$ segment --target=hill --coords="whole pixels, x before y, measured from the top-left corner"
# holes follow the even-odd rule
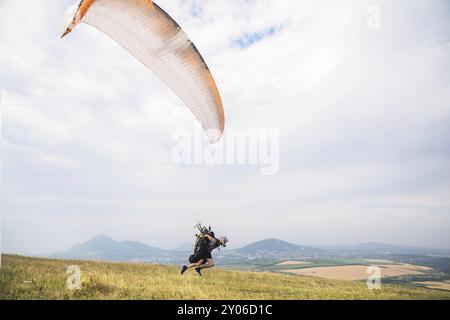
[[[417,263],[433,267],[448,273],[448,259],[445,250],[429,249],[418,248],[374,243],[366,243],[351,247],[333,248],[318,248],[302,246],[277,239],[266,239],[258,241],[237,249],[226,249],[215,252],[214,258],[221,265],[225,264],[234,265],[246,262],[292,259],[322,259],[340,257],[367,258],[393,260],[408,263]],[[100,235],[80,244],[75,245],[67,250],[46,255],[41,257],[64,259],[93,260],[147,262],[155,263],[176,264],[184,263],[193,250],[193,243],[186,243],[172,250],[163,249],[135,241],[116,241],[109,237]],[[410,254],[420,252],[424,253],[415,257]]]
[[[429,255],[433,255],[450,256],[449,250],[433,248],[426,248],[410,246],[405,246],[388,244],[380,243],[361,243],[351,248],[352,251],[363,252],[368,253],[401,254]]]
[[[266,239],[259,241],[255,242],[236,250],[239,254],[254,255],[270,255],[279,256],[281,255],[286,257],[293,256],[297,257],[308,256],[318,256],[322,255],[327,252],[322,249],[315,248],[302,246],[277,239]]]
[[[62,259],[91,260],[122,261],[136,261],[166,263],[180,263],[186,260],[187,255],[191,253],[193,249],[193,243],[186,243],[172,250],[166,250],[135,241],[116,241],[109,237],[103,235],[99,235],[83,243],[74,245],[70,249],[49,254],[43,257]],[[264,259],[299,257],[317,257],[325,254],[327,251],[318,248],[306,247],[290,243],[277,239],[267,239],[252,243],[239,249],[231,250],[223,250],[228,253],[216,257],[222,263],[233,261],[233,257],[239,261],[253,258]]]
[[[6,255],[3,259],[3,265],[0,271],[0,300],[9,299],[450,299],[450,292],[413,286],[397,285],[383,285],[382,290],[369,291],[364,282],[356,282],[322,279],[302,276],[221,270],[215,269],[205,270],[203,278],[198,276],[193,272],[189,271],[181,277],[178,267],[135,263],[121,263],[40,259]],[[81,268],[82,290],[70,290],[66,288],[68,266],[76,264]],[[214,289],[205,291],[205,287]]]
[[[179,246],[172,250],[176,251],[187,252],[191,253],[193,251],[194,245],[194,241],[192,242],[188,242],[183,244]]]
[[[146,244],[134,241],[116,241],[109,237],[103,235],[99,235],[81,244],[77,244],[67,250],[51,254],[48,256],[55,258],[82,259],[121,261],[128,261],[144,259],[154,256],[163,256],[164,250],[156,247],[152,247]]]

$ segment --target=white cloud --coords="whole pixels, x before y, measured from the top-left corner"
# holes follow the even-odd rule
[[[170,163],[171,132],[180,128],[189,129],[195,122],[187,110],[171,92],[126,52],[101,33],[84,25],[66,39],[60,40],[60,27],[69,1],[22,1],[2,0],[0,69],[3,81],[3,240],[6,251],[39,252],[61,249],[97,233],[144,241],[161,246],[176,246],[183,240],[165,238],[166,234],[179,233],[188,240],[191,225],[200,220],[210,223],[227,232],[235,244],[275,236],[302,243],[347,243],[374,241],[448,247],[450,201],[449,194],[450,80],[444,70],[449,70],[448,4],[444,1],[376,1],[382,12],[381,29],[375,32],[366,28],[366,7],[374,2],[354,1],[210,1],[182,1],[162,0],[157,3],[179,22],[203,54],[215,77],[223,97],[228,128],[277,128],[282,133],[280,175],[272,177],[259,177],[258,169],[247,166],[201,167],[176,167]],[[263,37],[245,48],[235,45],[238,38],[264,33]],[[277,32],[266,32],[274,26]]]

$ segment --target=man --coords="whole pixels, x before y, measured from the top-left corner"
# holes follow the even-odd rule
[[[209,242],[202,248],[199,251],[195,256],[196,261],[188,265],[183,265],[181,271],[182,275],[187,269],[194,268],[197,273],[202,277],[201,269],[211,268],[214,267],[214,262],[212,258],[212,251],[220,246],[225,247],[228,240],[225,236],[220,237],[220,239],[216,239],[214,236],[214,233],[209,233],[203,234],[198,235],[199,238],[203,238]]]

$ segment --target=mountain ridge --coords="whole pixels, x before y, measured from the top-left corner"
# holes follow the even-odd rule
[[[174,262],[178,263],[186,259],[186,255],[193,250],[193,245],[186,243],[173,249],[164,249],[146,244],[141,242],[128,240],[122,241],[117,241],[110,237],[103,235],[98,235],[82,243],[79,243],[66,250],[56,252],[42,256],[61,259],[101,260],[122,261],[141,261],[160,262],[165,263],[170,262]],[[338,249],[316,247],[299,245],[275,238],[269,238],[250,243],[239,248],[233,249],[226,249],[221,256],[226,257],[233,255],[238,259],[289,258],[312,258],[336,254],[341,254],[342,252],[363,253],[387,253],[410,254],[414,253],[419,254],[435,254],[450,255],[444,250],[430,249],[386,244],[371,242],[363,243]]]
[[[122,261],[144,259],[148,257],[161,255],[164,251],[163,249],[157,247],[153,247],[141,242],[128,240],[122,241],[117,241],[105,235],[98,235],[82,243],[76,244],[68,249],[50,254],[50,257],[55,258],[86,259],[113,260]]]

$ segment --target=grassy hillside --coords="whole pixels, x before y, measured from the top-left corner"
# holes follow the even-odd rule
[[[204,271],[204,276],[200,277],[188,271],[184,276],[180,276],[178,267],[141,264],[54,260],[39,259],[4,255],[0,275],[0,299],[450,299],[450,292],[410,286],[383,285],[381,290],[369,291],[364,283],[358,282],[337,281],[291,275],[284,275],[213,269]],[[67,275],[66,270],[69,265],[77,265],[81,268],[82,290],[67,290],[66,285]]]

